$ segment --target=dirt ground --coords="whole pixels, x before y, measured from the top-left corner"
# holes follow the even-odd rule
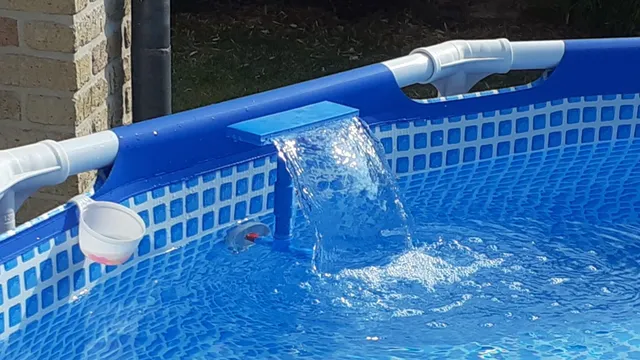
[[[436,0],[438,6],[406,6],[371,8],[364,11],[335,10],[329,1],[319,2],[296,0],[256,4],[255,0],[250,4],[234,3],[202,6],[197,9],[177,9],[172,19],[174,112],[222,101],[362,66],[407,54],[416,47],[426,46],[454,39],[476,39],[505,37],[512,40],[555,39],[586,37],[563,24],[558,14],[530,14],[520,8],[515,0],[489,1],[474,1],[472,5],[453,6],[451,0]],[[508,86],[527,82],[538,76],[539,72],[517,72],[488,78],[478,83],[476,90]],[[410,96],[423,98],[436,95],[431,86],[414,86],[404,90]],[[397,4],[412,0],[397,0]]]

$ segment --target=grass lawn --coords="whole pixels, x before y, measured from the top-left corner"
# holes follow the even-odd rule
[[[320,8],[281,5],[241,6],[221,5],[211,11],[195,14],[174,14],[173,19],[173,91],[175,112],[210,104],[338,72],[408,54],[414,48],[438,43],[453,39],[473,39],[506,37],[512,40],[559,39],[581,36],[563,25],[545,25],[533,20],[526,21],[507,12],[478,10],[463,22],[444,22],[427,24],[409,10],[391,15],[376,13],[350,21],[340,20],[330,11]],[[520,72],[487,78],[477,85],[476,90],[508,86],[531,81],[539,72]],[[431,86],[413,86],[404,90],[409,96],[422,98],[436,95]]]

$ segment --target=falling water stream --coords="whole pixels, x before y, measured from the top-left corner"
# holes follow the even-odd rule
[[[332,273],[345,269],[385,264],[393,256],[411,247],[411,219],[401,200],[394,178],[387,166],[382,148],[366,124],[356,117],[332,122],[324,126],[279,137],[273,141],[292,176],[303,213],[316,232],[313,263],[314,269],[322,273]]]

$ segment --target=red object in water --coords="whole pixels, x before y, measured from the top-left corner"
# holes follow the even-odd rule
[[[255,242],[255,240],[260,236],[256,233],[248,233],[245,237],[245,239],[251,242]]]
[[[107,258],[91,254],[90,254],[86,256],[91,260],[98,263],[105,265],[120,265],[127,261],[130,257],[119,259],[107,259]]]

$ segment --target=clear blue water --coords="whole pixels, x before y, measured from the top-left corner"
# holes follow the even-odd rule
[[[640,142],[592,145],[489,161],[462,167],[412,175],[399,181],[400,192],[416,223],[411,250],[403,250],[382,267],[373,264],[320,276],[313,274],[308,263],[258,246],[234,255],[213,237],[199,238],[183,248],[139,263],[119,276],[100,284],[84,297],[50,315],[13,337],[0,349],[1,359],[344,359],[413,359],[542,358],[547,359],[640,358],[640,241],[640,194]],[[315,242],[314,228],[301,224],[297,229],[299,246],[312,246]]]

